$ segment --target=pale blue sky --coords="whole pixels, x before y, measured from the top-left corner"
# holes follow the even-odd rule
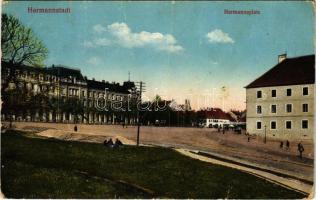
[[[157,93],[169,99],[174,97],[179,103],[183,103],[184,98],[190,98],[194,107],[223,106],[227,109],[232,108],[245,109],[245,91],[243,87],[277,63],[277,55],[286,52],[289,57],[299,56],[314,53],[313,41],[314,31],[313,8],[311,2],[221,2],[113,2],[40,2],[33,2],[9,2],[3,6],[3,11],[14,15],[20,19],[22,23],[32,28],[37,36],[42,39],[49,50],[49,54],[46,65],[59,64],[80,68],[83,74],[100,80],[117,81],[121,82],[128,79],[128,71],[131,71],[131,79],[137,81],[141,80],[146,82],[147,88],[146,96],[150,98]],[[71,8],[71,14],[32,14],[27,12],[27,7],[40,8]],[[224,9],[234,10],[259,10],[261,15],[224,15]],[[224,86],[226,87],[225,100],[224,105],[213,96]],[[202,94],[213,100],[197,100]]]

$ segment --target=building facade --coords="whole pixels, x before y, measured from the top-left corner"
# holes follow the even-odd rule
[[[199,126],[201,127],[212,128],[218,128],[229,127],[231,124],[236,122],[230,115],[219,108],[209,108],[211,109],[202,110],[198,111],[199,118],[200,124]]]
[[[315,56],[313,55],[291,58],[286,58],[285,54],[279,56],[278,64],[248,85],[246,88],[247,130],[248,133],[277,139],[312,139],[314,132],[314,109],[315,71]]]
[[[63,66],[53,66],[45,68],[38,68],[21,65],[12,65],[2,62],[1,74],[2,96],[2,120],[25,121],[59,122],[68,123],[114,124],[118,123],[133,124],[137,122],[136,117],[135,106],[139,96],[134,82],[127,81],[122,84],[103,81],[90,80],[82,75],[80,70]]]

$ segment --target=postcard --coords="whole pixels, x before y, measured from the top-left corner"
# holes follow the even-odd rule
[[[315,58],[314,47],[315,29],[314,2],[310,1],[3,1],[1,11],[1,198],[46,199],[247,199],[314,199],[315,76]]]

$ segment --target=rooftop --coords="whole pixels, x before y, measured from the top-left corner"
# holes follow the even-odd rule
[[[88,89],[89,88],[99,90],[103,90],[107,89],[107,91],[114,92],[116,92],[124,94],[128,94],[131,93],[127,90],[132,89],[123,85],[123,86],[118,83],[112,83],[99,81],[93,80],[87,80]]]
[[[315,84],[315,55],[308,55],[304,56],[292,58],[287,58],[281,62],[276,65],[258,78],[244,88],[256,88],[260,87],[279,86],[293,85],[310,84]]]

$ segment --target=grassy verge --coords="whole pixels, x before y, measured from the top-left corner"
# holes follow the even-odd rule
[[[12,131],[1,135],[1,153],[2,159],[1,184],[4,195],[9,198],[152,198],[156,197],[161,198],[303,198],[302,194],[289,190],[256,177],[236,170],[191,159],[169,149],[161,148],[125,146],[120,149],[107,149],[101,144],[62,141],[50,139],[29,138],[20,133]]]

